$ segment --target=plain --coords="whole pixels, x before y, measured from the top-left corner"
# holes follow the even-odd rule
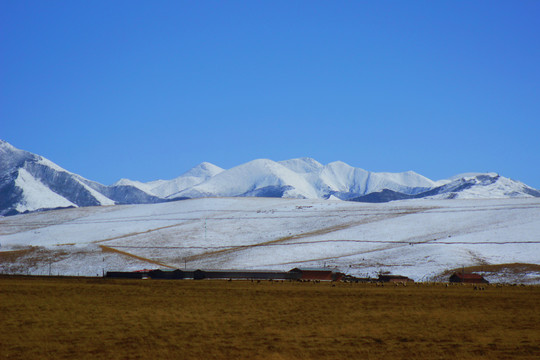
[[[23,277],[1,276],[0,281],[0,310],[2,314],[0,345],[0,358],[5,359],[339,359],[353,358],[378,359],[537,359],[540,354],[540,286],[489,286],[482,290],[474,290],[473,285],[416,284],[407,286],[366,284],[296,282],[118,280],[89,278]]]

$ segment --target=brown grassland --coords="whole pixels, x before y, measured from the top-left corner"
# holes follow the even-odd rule
[[[386,285],[381,287],[370,284],[226,281],[122,280],[91,278],[60,278],[1,276],[0,281],[0,359],[536,359],[540,358],[540,286],[488,286],[482,291],[473,290],[473,285],[416,284],[405,286]]]

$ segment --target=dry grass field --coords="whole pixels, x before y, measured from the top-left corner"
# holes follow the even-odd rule
[[[540,286],[508,287],[487,286],[483,291],[474,290],[472,286],[418,285],[380,287],[370,284],[222,281],[198,281],[118,280],[90,278],[0,277],[0,359],[536,359],[540,358]]]

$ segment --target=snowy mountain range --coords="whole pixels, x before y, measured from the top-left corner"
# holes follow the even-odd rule
[[[491,173],[466,174],[435,182],[412,171],[400,173],[378,173],[356,168],[339,161],[323,165],[311,158],[292,159],[278,162],[266,159],[257,159],[227,170],[206,162],[200,164],[175,179],[169,180],[158,180],[144,183],[127,179],[122,179],[110,186],[100,184],[68,171],[40,156],[14,147],[5,141],[0,140],[0,216],[12,215],[20,213],[58,208],[122,204],[156,203],[190,198],[213,197],[276,197],[306,199],[334,199],[367,202],[385,202],[395,200],[418,198],[450,199],[457,198],[487,198],[540,197],[540,192],[520,182]]]

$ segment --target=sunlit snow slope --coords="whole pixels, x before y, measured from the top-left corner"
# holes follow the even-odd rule
[[[134,270],[146,268],[263,269],[288,270],[295,267],[332,267],[353,275],[374,276],[382,270],[405,275],[417,280],[431,279],[445,271],[463,266],[516,263],[540,264],[540,199],[458,200],[411,200],[377,204],[335,201],[268,198],[215,198],[190,200],[157,204],[78,208],[0,218],[1,271],[38,274],[100,275],[106,270]],[[520,282],[540,282],[540,274],[521,274]],[[515,279],[501,277],[498,281],[515,281]]]

